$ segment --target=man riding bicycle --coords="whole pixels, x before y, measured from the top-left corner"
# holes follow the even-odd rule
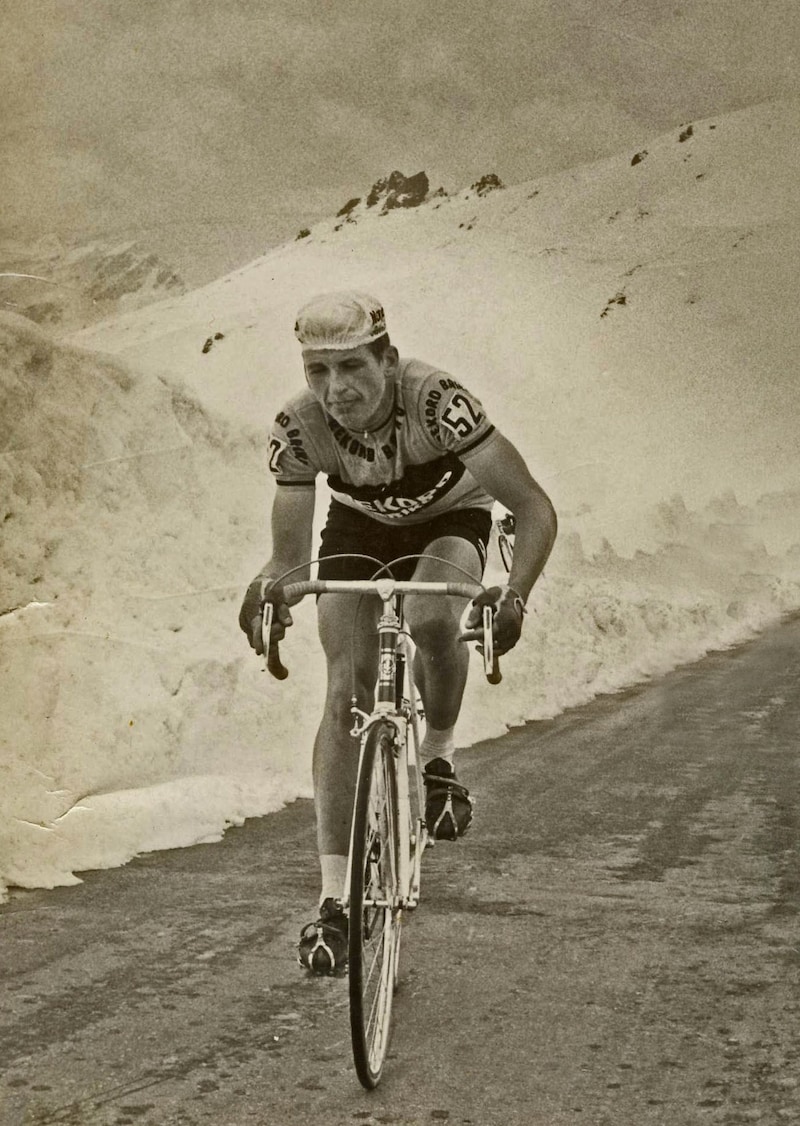
[[[293,569],[292,581],[308,577],[317,474],[325,473],[333,496],[321,540],[319,579],[370,579],[379,565],[407,555],[421,556],[390,568],[394,578],[434,581],[482,577],[495,499],[516,517],[515,552],[508,586],[491,588],[471,607],[466,636],[478,637],[482,601],[494,604],[494,651],[504,654],[515,645],[521,633],[525,602],[548,557],[556,535],[556,516],[548,497],[531,476],[519,452],[490,422],[479,400],[447,373],[415,359],[402,359],[389,339],[382,303],[367,294],[351,291],[318,295],[300,310],[294,332],[301,345],[307,387],[291,398],[278,413],[269,439],[270,467],[277,485],[272,511],[272,557],[247,588],[239,619],[252,647],[261,653],[261,610],[266,598],[276,605],[272,639],[280,640],[293,619],[276,579]],[[347,961],[347,922],[342,906],[358,753],[351,731],[350,699],[355,692],[360,709],[369,710],[373,699],[380,599],[338,593],[318,601],[318,628],[327,663],[327,696],[314,748],[313,779],[322,885],[318,920],[303,929],[299,946],[300,963],[315,972],[333,972]],[[426,786],[426,822],[433,837],[453,840],[465,832],[471,820],[471,802],[454,771],[454,731],[467,678],[468,652],[459,634],[464,599],[406,596],[404,613],[416,646],[415,673],[425,711],[426,728],[421,750]]]

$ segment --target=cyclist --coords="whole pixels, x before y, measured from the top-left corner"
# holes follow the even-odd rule
[[[299,311],[296,324],[307,385],[278,411],[269,439],[270,467],[277,485],[272,510],[272,556],[247,589],[239,619],[252,647],[261,652],[261,610],[266,597],[276,605],[273,638],[279,641],[293,620],[276,578],[310,559],[316,476],[326,474],[332,498],[321,542],[318,578],[369,579],[378,571],[374,559],[384,562],[415,553],[423,557],[392,568],[394,578],[438,581],[482,576],[495,499],[516,516],[515,554],[508,585],[486,591],[471,607],[465,638],[477,638],[483,601],[495,605],[494,634],[497,653],[510,651],[521,634],[525,602],[548,557],[556,535],[556,516],[548,497],[531,476],[519,452],[490,422],[479,399],[448,374],[416,359],[402,359],[389,339],[382,303],[366,293],[347,291],[317,295]],[[313,779],[322,885],[318,920],[303,929],[299,945],[300,963],[315,972],[332,973],[346,961],[348,923],[341,907],[358,755],[350,731],[354,673],[359,708],[371,709],[377,654],[376,624],[381,600],[344,594],[327,596],[318,601],[318,628],[327,663],[327,696],[314,748]],[[421,750],[426,786],[426,821],[433,836],[451,840],[465,833],[471,819],[471,801],[455,775],[453,734],[467,677],[468,653],[458,634],[465,603],[459,598],[406,597],[405,612],[416,645],[415,672],[427,719]],[[307,567],[292,574],[293,580],[309,577]]]

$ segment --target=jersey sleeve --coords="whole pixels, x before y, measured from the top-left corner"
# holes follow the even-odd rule
[[[268,466],[278,486],[314,486],[315,478],[320,469],[315,463],[313,447],[306,431],[291,402],[277,414],[269,435],[268,444]]]
[[[442,449],[460,456],[468,454],[482,446],[495,430],[479,399],[456,380],[442,372],[434,372],[425,381],[420,401],[425,426],[431,438]]]

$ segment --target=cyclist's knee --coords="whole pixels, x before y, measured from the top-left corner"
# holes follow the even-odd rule
[[[435,653],[452,651],[453,647],[458,645],[459,625],[460,616],[456,608],[449,605],[450,600],[438,599],[418,599],[411,605],[407,602],[407,617],[409,628],[415,643],[423,651]],[[431,605],[435,601],[442,604],[438,607]]]
[[[348,658],[328,661],[328,680],[325,710],[326,716],[334,722],[349,722],[351,718],[351,709],[354,695],[359,707],[366,710],[374,694],[375,669],[370,667],[358,669]]]

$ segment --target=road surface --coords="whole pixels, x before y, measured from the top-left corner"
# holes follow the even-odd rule
[[[148,855],[119,870],[89,873],[81,887],[17,893],[0,913],[2,986],[0,1122],[5,1126],[249,1126],[374,1126],[625,1126],[800,1122],[800,759],[800,619],[795,618],[736,651],[717,654],[648,686],[611,697],[460,753],[460,771],[477,798],[475,827],[461,843],[437,845],[426,857],[424,903],[406,929],[397,1027],[383,1083],[371,1094],[359,1087],[350,1060],[345,981],[306,978],[293,962],[293,944],[315,901],[317,880],[311,805],[305,801],[228,833],[222,843]]]

